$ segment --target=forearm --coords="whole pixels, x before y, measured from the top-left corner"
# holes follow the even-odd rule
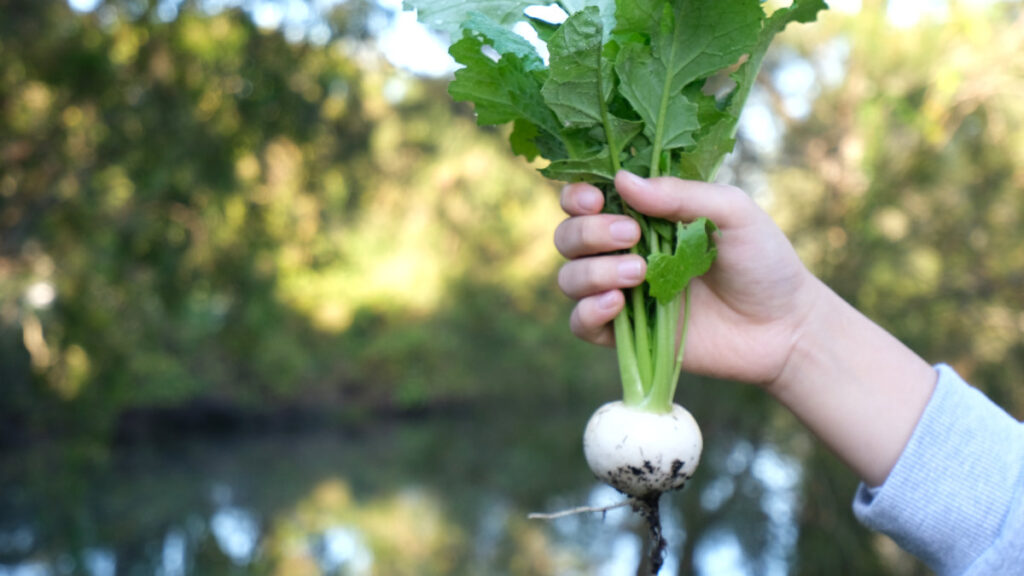
[[[1024,559],[1024,426],[963,380],[948,366],[937,367],[938,379],[936,389],[909,442],[883,485],[875,488],[860,487],[854,502],[854,512],[862,523],[893,538],[901,547],[920,558],[939,575],[984,576],[1019,573]]]
[[[779,377],[768,389],[778,401],[789,409],[868,485],[877,486],[884,482],[904,449],[935,388],[936,372],[929,364],[887,332],[848,304],[818,280],[813,280],[819,285],[814,291],[816,302],[795,341],[791,355]]]

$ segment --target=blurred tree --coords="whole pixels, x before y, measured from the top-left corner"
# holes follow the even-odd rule
[[[180,399],[199,392],[208,381],[244,381],[251,395],[277,381],[301,378],[306,354],[299,344],[302,328],[274,299],[275,271],[270,261],[278,242],[269,222],[284,216],[273,205],[274,196],[293,193],[282,158],[292,145],[327,139],[336,145],[316,150],[320,163],[341,163],[361,154],[369,133],[360,113],[359,74],[347,58],[286,43],[280,35],[261,32],[235,10],[209,18],[187,6],[173,23],[154,23],[140,2],[106,4],[91,15],[73,16],[62,2],[21,3],[3,19],[3,204],[4,289],[15,298],[5,299],[5,332],[19,328],[39,386],[31,394],[73,403],[79,426],[107,423],[109,415],[134,402]],[[324,121],[322,114],[326,102],[346,113]],[[49,293],[49,298],[33,298],[32,288]]]
[[[116,415],[131,407],[178,404],[199,397],[258,409],[279,402],[323,406],[359,400],[400,406],[482,393],[474,361],[563,367],[549,343],[571,344],[564,330],[538,328],[522,321],[523,314],[548,318],[541,326],[559,326],[567,301],[550,293],[555,257],[547,239],[558,217],[557,196],[529,167],[508,156],[496,133],[477,131],[467,109],[453,107],[441,82],[425,82],[397,73],[364,44],[380,7],[363,0],[342,2],[323,18],[333,34],[323,42],[287,41],[281,31],[258,29],[240,8],[210,14],[199,2],[183,2],[171,19],[161,18],[155,2],[110,0],[88,14],[73,14],[63,2],[7,3],[0,26],[0,356],[7,396],[5,426],[105,434]],[[442,293],[450,283],[472,284],[479,300],[485,312]],[[536,362],[513,359],[504,343],[524,338],[540,352]],[[510,316],[488,317],[500,308]]]

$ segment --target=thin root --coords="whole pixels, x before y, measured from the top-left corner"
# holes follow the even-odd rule
[[[634,499],[630,498],[618,503],[601,507],[591,507],[585,506],[568,509],[553,513],[531,513],[527,516],[530,519],[551,520],[574,515],[589,513],[605,513],[611,510],[624,507],[630,507],[634,506]]]
[[[568,509],[553,513],[532,513],[528,515],[528,519],[552,520],[575,515],[590,513],[605,513],[611,510],[626,507],[630,507],[647,522],[650,536],[650,546],[648,560],[652,575],[658,574],[664,562],[667,544],[662,532],[659,509],[659,504],[661,493],[655,493],[650,496],[642,498],[631,497],[619,503],[601,507],[593,507],[585,506]]]

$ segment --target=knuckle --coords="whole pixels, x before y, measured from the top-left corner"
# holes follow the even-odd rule
[[[568,296],[572,297],[572,263],[567,263],[560,268],[558,272],[557,281],[559,288]]]
[[[729,185],[725,187],[725,192],[723,198],[726,204],[726,209],[732,219],[733,223],[741,225],[750,223],[761,212],[759,208],[747,192],[736,186]]]
[[[580,272],[581,282],[588,290],[592,290],[601,285],[603,277],[600,268],[595,261],[590,261],[580,267]]]
[[[588,219],[583,222],[583,225],[579,226],[578,240],[581,246],[589,248],[599,245],[600,241],[600,235],[596,222],[592,219]]]
[[[729,203],[733,205],[744,204],[751,200],[749,196],[745,191],[734,185],[724,185],[723,197],[727,199]]]
[[[563,256],[570,257],[571,251],[568,243],[568,239],[570,236],[568,229],[572,226],[570,218],[561,222],[556,228],[554,234],[554,240],[556,248]]]

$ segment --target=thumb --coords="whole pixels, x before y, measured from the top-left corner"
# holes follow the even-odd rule
[[[700,217],[706,217],[713,221],[721,228],[739,227],[749,222],[759,209],[748,195],[737,187],[696,181],[683,180],[672,177],[645,179],[624,170],[616,175],[614,183],[619,194],[630,207],[643,214],[675,221],[688,222]]]

